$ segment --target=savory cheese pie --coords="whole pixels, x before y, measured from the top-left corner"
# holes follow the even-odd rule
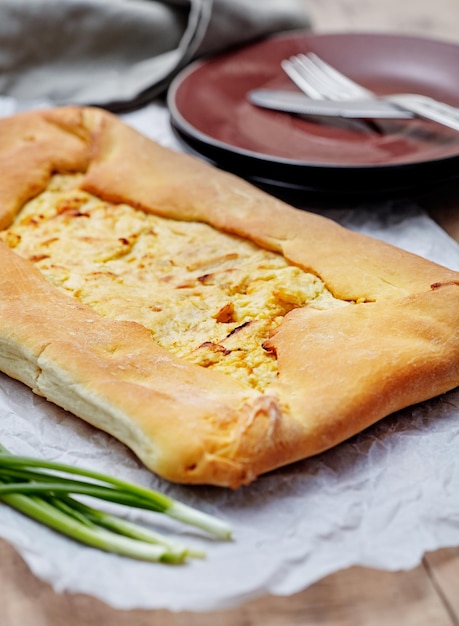
[[[68,107],[20,115],[0,121],[0,369],[60,406],[120,439],[151,469],[169,480],[237,487],[265,472],[330,448],[392,412],[450,390],[459,384],[459,274],[393,247],[342,228],[328,219],[289,207],[239,179],[191,157],[162,148],[101,109]]]

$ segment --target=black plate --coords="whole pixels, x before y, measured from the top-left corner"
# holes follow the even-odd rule
[[[378,120],[367,122],[299,117],[258,108],[247,101],[246,93],[256,88],[295,88],[280,68],[281,60],[299,52],[313,51],[354,79],[380,94],[395,92],[419,92],[459,107],[459,46],[422,38],[376,34],[342,34],[320,35],[297,32],[278,36],[192,65],[178,75],[169,89],[168,99],[172,128],[187,148],[221,167],[273,189],[314,191],[321,193],[371,194],[424,188],[459,177],[459,133],[424,120]]]

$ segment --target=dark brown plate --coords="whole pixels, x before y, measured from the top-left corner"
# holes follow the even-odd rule
[[[332,192],[340,191],[361,192],[418,187],[430,185],[459,176],[459,133],[424,120],[397,120],[351,121],[332,118],[307,118],[258,108],[247,101],[247,91],[258,88],[296,89],[280,67],[281,60],[297,53],[313,51],[343,72],[377,93],[412,92],[425,94],[459,107],[459,45],[421,38],[381,34],[311,34],[303,31],[277,36],[192,65],[177,76],[169,91],[168,98],[172,126],[182,141],[195,152],[224,168],[251,179],[261,179],[271,184]]]

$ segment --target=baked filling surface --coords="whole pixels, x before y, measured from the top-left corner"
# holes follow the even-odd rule
[[[205,367],[218,369],[261,391],[275,379],[277,372],[276,356],[265,349],[263,343],[289,310],[308,305],[322,310],[341,306],[346,302],[335,299],[318,277],[290,264],[281,255],[261,248],[247,240],[218,231],[204,223],[176,221],[145,213],[125,204],[113,205],[79,189],[82,175],[55,175],[45,191],[25,205],[12,225],[0,233],[0,239],[22,256],[33,262],[49,282],[109,319],[135,321],[149,329],[158,344],[181,357]]]

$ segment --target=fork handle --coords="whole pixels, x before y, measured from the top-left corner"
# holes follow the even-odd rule
[[[403,109],[408,110],[414,113],[419,117],[433,121],[450,128],[459,131],[459,109],[425,96],[413,95],[397,95],[395,96],[388,96],[386,99]]]

